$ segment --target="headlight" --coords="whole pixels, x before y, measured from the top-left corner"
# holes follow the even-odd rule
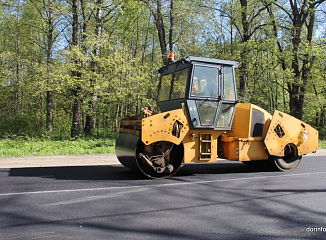
[[[308,133],[306,129],[304,129],[303,132],[303,141],[307,141],[308,139]]]

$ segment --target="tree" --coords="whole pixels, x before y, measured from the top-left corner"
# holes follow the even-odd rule
[[[93,136],[95,127],[96,120],[94,111],[95,111],[97,99],[97,95],[95,90],[96,80],[95,75],[98,71],[98,58],[100,57],[100,53],[101,47],[99,42],[97,42],[95,45],[93,52],[93,57],[91,61],[91,70],[94,74],[90,79],[90,98],[88,102],[88,114],[86,115],[86,119],[84,131],[87,135]],[[95,29],[94,33],[96,41],[99,41],[100,38],[101,39],[103,28],[103,15],[102,17],[103,0],[96,0],[95,5]]]
[[[0,6],[0,108],[0,124],[6,120],[23,118],[27,121],[36,122],[41,127],[34,132],[41,136],[46,128],[50,136],[69,136],[74,139],[84,134],[94,136],[97,129],[97,137],[106,137],[119,129],[119,120],[125,116],[138,114],[145,105],[155,109],[155,102],[158,80],[156,69],[168,63],[168,52],[173,51],[178,58],[188,55],[225,59],[239,61],[240,68],[237,72],[241,99],[258,105],[271,112],[277,108],[309,121],[312,125],[322,126],[326,118],[323,112],[326,105],[326,92],[325,41],[321,38],[322,32],[314,31],[323,12],[324,0],[227,0],[223,1],[207,0],[186,0],[182,1],[168,0],[42,0],[4,0]]]
[[[223,18],[226,16],[230,19],[229,31],[231,35],[230,40],[232,43],[233,39],[233,28],[235,28],[240,39],[241,44],[239,49],[240,53],[239,80],[239,87],[240,97],[245,101],[248,97],[248,73],[249,69],[250,61],[248,61],[248,57],[255,46],[255,42],[252,47],[250,41],[258,31],[262,29],[266,24],[264,20],[263,14],[266,10],[268,4],[264,5],[260,1],[244,0],[240,0],[235,2],[232,1],[224,2],[217,6],[214,4],[210,6],[205,5],[203,7],[212,9],[219,12]]]
[[[58,13],[62,10],[57,0],[48,0],[40,2],[33,0],[29,0],[38,12],[40,18],[43,23],[41,26],[40,30],[45,40],[43,49],[45,53],[46,71],[46,107],[46,129],[48,133],[51,133],[53,128],[53,93],[51,84],[53,75],[52,68],[53,70],[53,60],[54,46],[60,34],[65,28],[64,26],[60,32],[57,28],[61,21],[63,16]]]
[[[73,52],[73,68],[71,72],[71,76],[73,81],[73,85],[71,89],[73,100],[72,115],[71,138],[74,139],[79,137],[81,133],[81,114],[82,108],[81,87],[80,83],[81,77],[81,63],[80,59],[78,55],[79,35],[79,17],[78,4],[78,0],[72,0],[72,35],[71,48]]]
[[[162,0],[156,0],[156,2],[145,0],[140,0],[145,3],[150,10],[152,15],[153,15],[156,28],[160,45],[162,59],[164,65],[168,65],[169,61],[168,58],[167,49],[168,45],[169,47],[170,52],[173,52],[173,40],[174,18],[174,0],[170,0],[170,3],[168,11],[169,13],[169,32],[168,37],[166,34],[163,9]]]
[[[292,58],[290,68],[293,79],[287,82],[287,88],[288,89],[290,101],[289,100],[290,114],[299,119],[303,119],[303,114],[304,100],[309,77],[314,61],[314,57],[311,49],[313,42],[313,37],[315,22],[315,15],[316,9],[326,0],[303,1],[289,0],[288,5],[282,5],[277,2],[273,3],[286,14],[289,20],[290,27],[284,26],[284,30],[286,28],[290,29],[290,35],[292,48],[291,53]],[[281,58],[284,71],[287,66],[284,61],[284,57]],[[280,42],[277,42],[280,52],[285,52],[281,48]]]

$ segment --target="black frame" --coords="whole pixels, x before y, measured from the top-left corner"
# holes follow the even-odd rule
[[[160,90],[162,78],[164,76],[184,69],[188,67],[188,73],[186,87],[185,98],[170,100],[172,92],[174,81],[174,74],[171,80],[171,84],[169,96],[169,100],[163,101],[157,103],[163,113],[164,112],[177,109],[184,108],[185,112],[188,116],[191,128],[201,128],[221,130],[230,130],[234,116],[237,101],[237,95],[234,69],[238,67],[238,63],[233,61],[221,60],[217,59],[201,58],[188,56],[184,58],[179,61],[163,67],[157,71],[161,74],[160,83],[159,81],[158,95]],[[195,66],[211,67],[219,70],[219,94],[218,98],[211,98],[196,96],[192,96],[191,92],[194,74]],[[214,102],[218,102],[218,107],[215,114],[214,121],[212,125],[202,125],[200,119],[199,113],[199,109],[197,109],[196,101],[208,100]],[[233,71],[233,82],[234,88],[235,100],[223,99],[224,89],[224,66],[232,67]],[[234,109],[231,118],[229,126],[218,127],[217,125],[223,104],[230,104],[234,105]]]

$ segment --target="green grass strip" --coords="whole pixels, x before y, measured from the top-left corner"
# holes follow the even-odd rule
[[[10,157],[33,156],[42,156],[65,155],[73,155],[96,154],[101,154],[114,153],[114,148],[115,140],[109,139],[96,139],[86,140],[80,139],[75,141],[65,140],[46,140],[42,139],[20,140],[15,140],[5,139],[0,141],[0,157]]]

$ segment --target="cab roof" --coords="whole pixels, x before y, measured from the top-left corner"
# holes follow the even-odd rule
[[[234,61],[227,60],[215,59],[199,57],[190,56],[186,56],[184,59],[184,61],[186,61],[190,63],[195,62],[200,62],[216,64],[225,65],[230,65],[235,67],[236,68],[238,67],[239,63]]]
[[[161,74],[167,70],[167,68],[173,68],[175,71],[177,67],[178,69],[178,65],[191,64],[198,62],[199,63],[204,63],[220,65],[225,65],[232,66],[236,68],[239,66],[239,63],[235,61],[226,60],[207,58],[201,57],[187,56],[175,62],[168,65],[164,66],[157,71]],[[172,70],[168,71],[169,72]]]

